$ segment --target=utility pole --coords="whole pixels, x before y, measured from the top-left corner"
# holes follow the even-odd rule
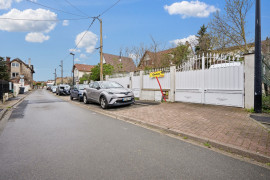
[[[103,47],[102,32],[102,19],[98,18],[97,19],[99,20],[100,24],[100,81],[103,81]]]
[[[63,60],[61,60],[61,65],[59,65],[61,68],[61,84],[63,84]]]
[[[261,50],[261,5],[260,0],[256,0],[256,8],[255,27],[255,67],[254,86],[254,109],[256,113],[261,113],[262,111],[262,69]]]
[[[70,55],[72,55],[73,57],[73,65],[72,69],[73,77],[73,81],[72,85],[74,86],[74,57],[75,54],[71,52],[70,51]]]
[[[55,74],[54,72],[55,78],[55,85],[57,85],[56,80],[57,76],[56,71],[56,67],[55,69]]]

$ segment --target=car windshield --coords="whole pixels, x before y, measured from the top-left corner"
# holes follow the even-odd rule
[[[88,85],[81,84],[79,85],[78,86],[79,91],[80,90],[84,90],[87,86]]]
[[[100,85],[103,89],[116,88],[123,88],[123,86],[115,82],[105,81],[106,82],[101,82]]]

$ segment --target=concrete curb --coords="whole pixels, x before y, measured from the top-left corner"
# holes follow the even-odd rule
[[[20,99],[13,104],[9,106],[11,107],[14,107],[15,106],[25,99],[28,95],[32,93],[32,91],[25,96]],[[12,108],[4,108],[0,113],[0,122],[5,115],[8,110]]]
[[[105,115],[116,119],[125,121],[130,122],[135,124],[139,124],[150,128],[158,130],[177,136],[186,137],[191,140],[201,143],[206,143],[210,144],[210,146],[224,151],[238,155],[252,159],[262,163],[269,163],[270,161],[270,157],[250,151],[235,146],[222,143],[212,140],[204,138],[177,130],[171,129],[164,127],[158,126],[154,124],[144,122],[137,119],[135,119],[128,117],[120,115],[116,115],[110,112],[93,108],[84,104],[83,104],[86,108],[97,113]],[[73,104],[77,104],[77,103],[70,101],[66,101],[68,102],[72,102]]]

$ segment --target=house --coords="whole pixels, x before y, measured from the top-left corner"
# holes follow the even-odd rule
[[[10,80],[14,83],[20,84],[21,86],[25,86],[29,85],[32,89],[33,83],[33,73],[35,73],[33,65],[31,65],[31,59],[28,60],[28,64],[27,64],[20,59],[18,58],[14,59],[11,61],[10,62],[10,57],[6,57],[6,60],[8,65],[8,69],[10,73]]]
[[[62,77],[57,77],[56,80],[56,85],[63,84],[68,84],[72,84],[72,77],[63,77],[63,83],[62,82]]]
[[[230,56],[243,56],[244,53],[242,49],[244,49],[244,45],[240,46],[235,46],[213,50],[212,53],[219,53],[224,54]],[[267,36],[266,40],[261,41],[261,48],[262,54],[265,54],[270,53],[270,40]],[[248,53],[254,53],[255,51],[255,43],[250,43],[248,44],[247,45],[248,49]]]
[[[146,51],[140,61],[138,67],[139,69],[143,70],[147,68],[159,68],[161,67],[173,65],[172,58],[173,60],[175,52],[177,48],[176,46],[175,48],[171,48],[166,50],[156,52]],[[187,47],[189,52],[189,55],[187,56],[187,60],[188,59],[194,55],[194,52],[190,44],[191,43],[186,42]],[[167,60],[167,63],[164,62]],[[168,63],[169,61],[169,65]]]
[[[74,80],[75,82],[79,82],[79,79],[85,74],[91,74],[91,69],[95,67],[96,66],[91,65],[81,64],[75,64],[73,68],[74,68]]]
[[[134,72],[136,69],[136,67],[132,58],[115,55],[104,53],[103,54],[103,64],[109,64],[113,66],[114,67],[114,71],[118,73],[120,72],[121,73]]]

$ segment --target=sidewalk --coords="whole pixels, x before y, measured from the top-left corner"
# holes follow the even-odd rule
[[[20,94],[16,97],[8,98],[10,99],[3,104],[1,101],[0,104],[0,122],[2,118],[8,110],[8,109],[12,107],[21,101],[30,93],[32,92],[27,92],[24,94]]]
[[[136,121],[166,130],[172,133],[204,143],[207,142],[212,146],[231,152],[255,159],[262,162],[269,163],[270,161],[270,130],[254,120],[250,118],[250,114],[243,109],[239,108],[198,104],[180,103],[163,103],[159,105],[149,106],[145,106],[138,108],[128,108],[109,112],[109,114],[117,116],[121,118],[122,117],[127,120]]]
[[[270,129],[251,118],[249,113],[244,109],[232,107],[186,103],[163,103],[159,104],[155,103],[151,103],[139,102],[132,106],[113,108],[106,110],[101,109],[99,105],[95,104],[88,104],[86,105],[77,101],[70,101],[69,97],[61,97],[62,99],[85,107],[93,111],[119,119],[131,122],[148,126],[172,134],[201,143],[205,143],[209,147],[211,146],[217,148],[246,157],[265,163],[270,163]]]

